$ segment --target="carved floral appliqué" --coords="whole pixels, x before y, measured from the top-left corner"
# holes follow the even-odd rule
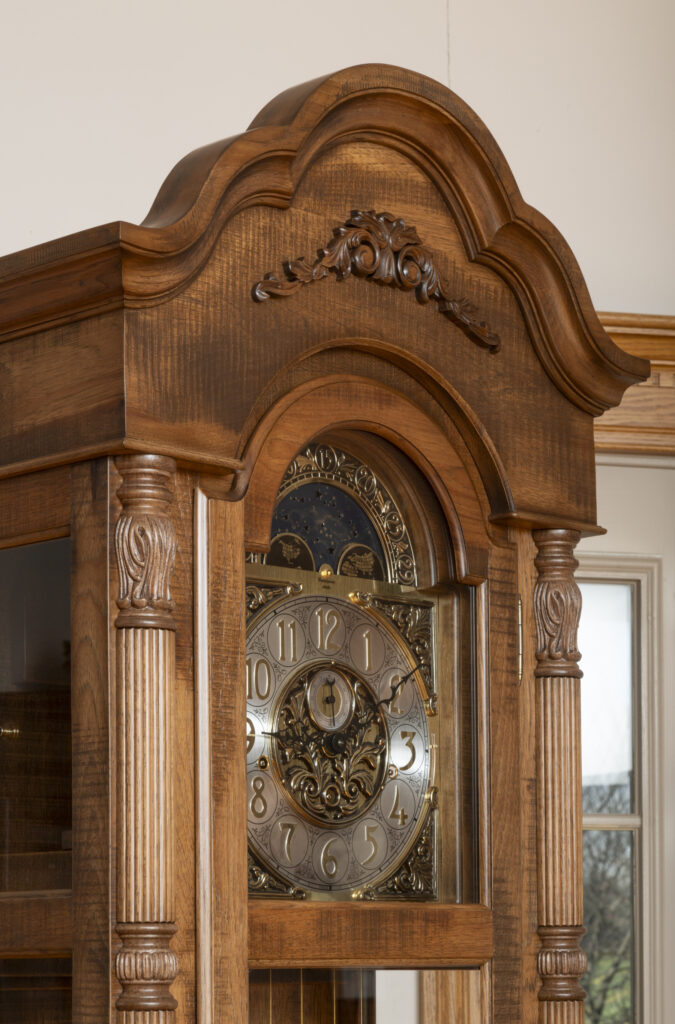
[[[282,263],[286,279],[280,279],[270,272],[253,286],[253,298],[257,301],[293,294],[304,285],[324,279],[332,271],[340,281],[352,275],[370,279],[380,284],[414,292],[419,303],[425,304],[432,300],[437,302],[439,311],[456,325],[475,343],[495,353],[501,348],[501,340],[479,316],[477,309],[468,299],[449,296],[441,282],[431,250],[423,244],[414,227],[407,225],[403,219],[384,212],[354,210],[344,224],[333,228],[333,237],[324,248],[318,249],[318,258],[311,263],[304,257]]]

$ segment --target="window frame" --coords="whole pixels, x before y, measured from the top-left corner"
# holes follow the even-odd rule
[[[634,837],[634,878],[635,990],[636,1024],[657,1024],[664,1019],[663,979],[665,968],[662,893],[663,860],[662,856],[663,786],[662,734],[663,678],[661,662],[661,593],[662,559],[658,556],[643,556],[584,552],[578,554],[579,568],[576,574],[578,583],[607,583],[628,584],[633,587],[633,694],[633,722],[635,787],[634,814],[583,815],[583,830],[597,829],[630,831]]]

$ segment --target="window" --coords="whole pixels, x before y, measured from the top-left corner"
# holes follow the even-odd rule
[[[587,991],[586,1024],[646,1024],[655,1019],[655,981],[647,972],[659,932],[659,906],[653,896],[658,884],[656,817],[658,776],[652,767],[658,764],[658,689],[655,683],[655,605],[659,568],[658,559],[585,555],[580,560],[579,580],[584,603],[578,641],[582,656],[582,755],[583,769],[585,948],[589,958],[589,970],[583,982]]]

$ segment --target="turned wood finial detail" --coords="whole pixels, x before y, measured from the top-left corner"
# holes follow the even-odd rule
[[[168,514],[173,498],[171,482],[175,467],[174,459],[150,455],[118,457],[117,466],[124,479],[117,495],[122,503],[122,512],[118,519],[115,532],[115,546],[119,576],[119,592],[117,603],[120,610],[116,622],[118,628],[138,626],[175,629],[171,614],[174,604],[171,598],[169,584],[175,553],[175,532]]]
[[[169,584],[175,553],[175,529],[172,521],[174,460],[158,456],[137,454],[116,459],[122,482],[117,494],[122,504],[115,530],[115,552],[119,577],[117,629],[118,756],[117,932],[123,944],[115,959],[115,974],[123,989],[115,1001],[123,1024],[167,1024],[177,1004],[169,989],[178,972],[178,958],[169,945],[175,930],[174,804],[173,791],[173,709],[175,682],[175,624]]]
[[[572,552],[581,535],[576,531],[558,529],[535,531],[538,577],[534,590],[534,609],[537,637],[535,675],[537,679],[536,697],[538,780],[538,933],[542,944],[537,963],[542,983],[539,993],[541,1024],[582,1024],[585,993],[578,981],[587,968],[587,957],[578,943],[583,935],[583,888],[580,714],[580,654],[577,648],[577,631],[581,608],[581,595],[573,576],[577,563]]]

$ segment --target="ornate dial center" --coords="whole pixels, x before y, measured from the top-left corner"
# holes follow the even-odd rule
[[[311,678],[307,690],[307,703],[310,714],[318,727],[324,731],[335,732],[342,729],[351,719],[354,707],[354,694],[351,686],[343,674],[332,667],[320,668]]]
[[[388,749],[387,731],[375,697],[368,686],[352,671],[344,667],[336,668],[331,664],[311,668],[296,675],[287,687],[279,706],[273,735],[275,760],[285,790],[302,811],[320,823],[337,823],[356,818],[367,809],[379,794],[385,779]]]

